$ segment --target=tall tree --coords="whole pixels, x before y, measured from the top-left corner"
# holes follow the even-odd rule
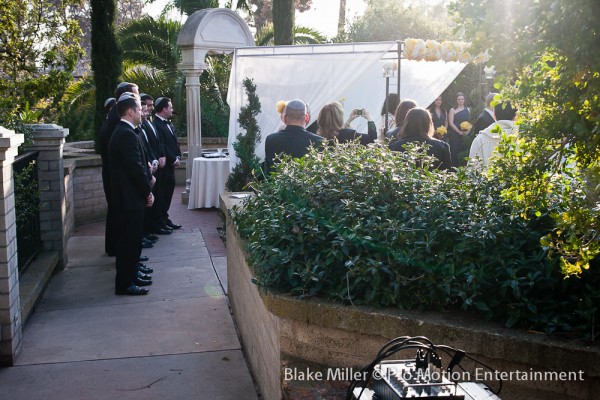
[[[248,0],[248,3],[252,6],[254,10],[252,13],[251,18],[255,27],[257,31],[261,29],[264,26],[273,21],[272,16],[272,10],[273,0]],[[312,0],[294,0],[295,10],[300,12],[304,12],[310,9],[312,5]]]
[[[295,19],[294,0],[273,0],[273,15],[274,37],[274,45],[292,45],[294,36],[293,32]]]
[[[79,5],[71,10],[72,18],[77,21],[82,31],[81,41],[81,45],[86,53],[78,61],[75,73],[76,76],[81,76],[90,71],[91,55],[91,7],[90,0],[83,0]],[[142,16],[144,7],[146,3],[145,0],[116,0],[117,11],[115,15],[115,27],[121,27],[127,24],[131,21],[137,20]]]
[[[341,37],[344,33],[344,29],[346,17],[346,0],[340,0],[339,12],[338,21],[338,37]]]
[[[118,82],[122,72],[122,50],[116,36],[114,25],[115,20],[116,0],[91,0],[91,20],[92,24],[91,35],[91,63],[94,76],[96,104],[96,111],[94,127],[94,132],[98,133],[102,124],[104,116],[103,106],[106,99],[113,96],[114,90]]]

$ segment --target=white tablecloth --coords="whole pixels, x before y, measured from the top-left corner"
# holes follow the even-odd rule
[[[219,158],[212,158],[198,157],[193,159],[193,165],[188,205],[188,209],[218,207],[219,205],[219,195],[225,191],[225,186],[229,173],[229,157]]]

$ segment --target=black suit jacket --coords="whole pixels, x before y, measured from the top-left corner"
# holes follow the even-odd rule
[[[164,145],[160,135],[152,123],[147,119],[142,125],[145,131],[148,138],[148,144],[152,153],[157,159],[165,156],[164,149]]]
[[[146,198],[151,193],[151,188],[147,163],[143,154],[143,148],[137,132],[127,123],[127,122],[121,121],[117,124],[110,140],[108,148],[108,156],[110,164],[110,178],[112,197],[114,207],[118,210],[137,211],[144,211],[146,204]]]
[[[156,116],[153,123],[162,142],[164,147],[164,154],[166,158],[166,166],[172,168],[177,158],[181,158],[181,153],[174,126],[171,124],[170,126],[173,131],[172,133],[169,127],[170,122],[162,119],[160,117]]]
[[[472,129],[471,130],[473,136],[474,136],[478,135],[480,131],[485,129],[495,122],[495,120],[490,113],[485,110],[478,116],[478,117],[475,122]]]
[[[394,141],[389,144],[389,148],[394,151],[405,151],[404,144],[419,142],[428,144],[427,154],[436,157],[438,161],[433,166],[434,168],[448,170],[452,168],[451,154],[449,145],[446,142],[432,138],[427,138],[416,135],[403,137]]]
[[[338,143],[344,143],[358,139],[360,139],[360,144],[366,145],[374,142],[377,138],[377,129],[373,121],[368,121],[368,133],[366,134],[358,133],[356,130],[348,128],[341,130],[338,135]]]
[[[155,160],[158,160],[158,156],[154,152],[149,143],[150,137],[153,134],[152,131],[148,132],[148,127],[143,124],[138,127],[140,140],[142,144],[144,152],[145,158],[146,156],[147,161],[151,162]]]
[[[268,172],[272,168],[276,154],[288,154],[295,158],[303,157],[308,152],[310,145],[319,146],[324,140],[322,137],[309,132],[300,126],[288,125],[281,131],[268,135],[265,141],[265,163]]]
[[[109,182],[110,176],[110,169],[108,152],[110,140],[114,130],[120,120],[120,116],[119,116],[115,106],[109,111],[106,119],[104,121],[99,133],[98,141],[100,153],[102,161],[102,174],[104,189],[107,196],[110,196],[110,186]]]

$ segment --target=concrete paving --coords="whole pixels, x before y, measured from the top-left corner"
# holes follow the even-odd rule
[[[155,247],[142,252],[151,258],[146,264],[154,269],[152,286],[147,296],[114,296],[114,259],[104,255],[103,224],[93,224],[76,229],[68,244],[69,265],[52,278],[41,301],[25,326],[22,351],[13,367],[0,369],[0,400],[80,399],[257,399],[256,390],[247,366],[228,306],[226,294],[226,256],[216,228],[220,223],[216,210],[188,210],[177,200],[177,191],[172,206],[172,219],[185,227],[171,235],[161,236]]]

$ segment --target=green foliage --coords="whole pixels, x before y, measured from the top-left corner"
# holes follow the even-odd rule
[[[402,3],[395,0],[370,0],[363,16],[357,18],[351,23],[348,33],[348,41],[355,42],[363,42],[393,40],[403,40],[407,38],[412,38],[444,40],[452,40],[448,18],[439,11],[432,7],[405,7]]]
[[[241,128],[245,130],[245,133],[239,133],[233,146],[239,161],[230,174],[226,183],[227,190],[235,192],[247,190],[248,184],[263,175],[259,160],[255,153],[256,146],[260,141],[260,129],[257,122],[256,117],[261,111],[261,107],[259,99],[256,93],[256,86],[251,79],[246,78],[243,82],[248,98],[248,105],[242,107],[238,118],[238,122]]]
[[[181,57],[180,50],[176,43],[181,26],[180,22],[160,18],[144,17],[133,21],[118,31],[118,38],[123,50],[123,58],[124,70],[121,76],[122,81],[135,82],[139,87],[141,93],[148,93],[155,98],[166,96],[172,99],[175,110],[179,113],[174,121],[180,135],[186,135],[186,105],[185,78],[177,66]],[[202,117],[202,136],[207,137],[226,137],[228,133],[229,109],[226,100],[231,61],[229,55],[210,55],[205,59],[208,67],[200,77]],[[88,140],[92,138],[94,130],[90,117],[94,103],[95,87],[91,77],[87,76],[67,87],[63,105],[64,109],[60,122],[71,129],[68,140]],[[102,101],[113,95],[115,84],[109,93]]]
[[[82,51],[79,45],[80,28],[69,15],[69,10],[78,1],[72,0],[57,2],[46,0],[33,2],[22,0],[0,0],[0,27],[0,41],[1,45],[0,56],[0,124],[7,125],[28,103],[32,110],[41,110],[40,119],[52,119],[56,112],[57,105],[64,89],[72,79],[71,74]]]
[[[236,225],[247,246],[249,261],[254,268],[257,285],[301,296],[321,296],[338,301],[379,306],[395,306],[406,309],[454,309],[458,307],[480,313],[487,319],[499,321],[511,326],[588,336],[598,322],[593,316],[600,302],[599,275],[595,272],[576,279],[564,279],[560,272],[558,257],[549,255],[539,242],[539,237],[553,230],[553,220],[544,216],[527,219],[513,216],[511,204],[501,196],[501,188],[497,179],[462,169],[452,173],[419,168],[424,154],[415,150],[404,153],[392,152],[387,149],[348,144],[313,151],[300,160],[285,158],[274,174],[257,185],[258,193],[241,208],[231,211]]]
[[[565,274],[580,274],[590,267],[590,262],[600,256],[598,184],[600,180],[600,76],[600,28],[597,23],[600,13],[600,3],[594,0],[542,0],[534,2],[519,0],[509,2],[490,0],[479,2],[460,0],[452,5],[460,29],[471,35],[477,48],[491,47],[492,61],[499,73],[496,85],[505,99],[511,99],[519,108],[520,117],[519,140],[502,145],[497,165],[490,171],[506,184],[503,196],[512,201],[515,215],[547,214],[555,222],[556,230],[540,239],[542,243],[561,257]]]
[[[34,170],[37,166],[36,162],[32,161],[24,168],[20,171],[14,173],[14,185],[15,207],[17,231],[21,231],[25,229],[31,216],[36,214],[39,212],[40,204],[40,193],[37,180],[34,179]]]

